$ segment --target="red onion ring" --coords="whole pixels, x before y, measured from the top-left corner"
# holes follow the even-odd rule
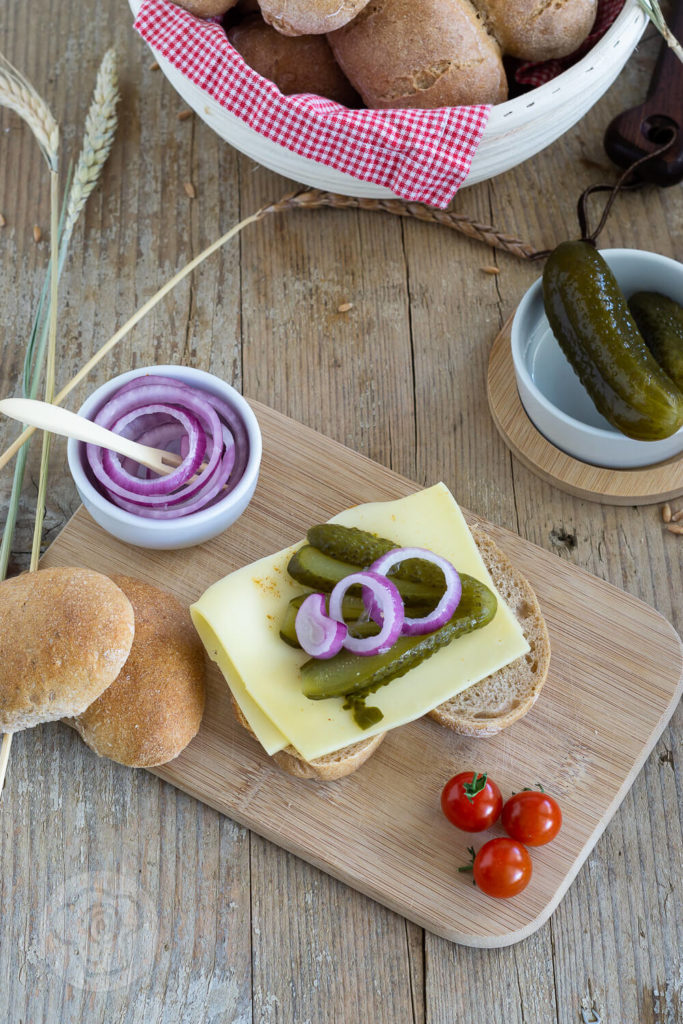
[[[364,638],[354,637],[347,633],[343,646],[353,653],[366,656],[387,652],[400,635],[404,620],[404,608],[402,598],[394,583],[384,575],[378,573],[371,569],[349,574],[337,583],[330,594],[329,605],[329,617],[343,623],[342,603],[344,595],[350,586],[359,584],[370,592],[378,610],[381,628],[377,635]]]
[[[446,623],[453,615],[461,599],[462,591],[460,576],[450,562],[428,550],[415,547],[396,548],[377,559],[370,567],[370,571],[384,575],[397,564],[408,559],[422,559],[435,565],[444,573],[445,591],[435,609],[426,616],[419,618],[405,616],[402,627],[402,635],[419,635],[432,632]],[[369,608],[371,616],[375,618],[376,608],[374,604]]]
[[[346,625],[327,615],[325,605],[325,595],[321,593],[312,593],[304,600],[298,610],[295,620],[295,629],[298,640],[303,650],[311,656],[320,659],[329,659],[340,651],[348,632]]]
[[[153,474],[130,459],[124,459],[109,450],[86,444],[86,457],[91,471],[108,499],[127,511],[145,518],[170,519],[191,514],[219,501],[239,483],[248,462],[249,446],[247,430],[238,413],[222,399],[174,378],[152,374],[144,374],[125,383],[98,412],[95,422],[142,443],[181,453],[182,462],[173,472],[162,476]]]

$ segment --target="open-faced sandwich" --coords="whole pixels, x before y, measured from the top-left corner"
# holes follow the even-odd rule
[[[486,534],[471,532],[449,490],[442,483],[398,500],[356,506],[309,530],[307,540],[238,570],[211,586],[189,610],[210,657],[217,662],[229,686],[238,719],[285,770],[301,777],[336,779],[361,766],[389,731],[429,713],[440,723],[466,735],[491,735],[517,720],[531,708],[546,678],[550,657],[549,640],[539,605],[530,585]]]

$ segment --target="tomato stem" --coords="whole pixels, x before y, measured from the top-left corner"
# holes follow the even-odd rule
[[[478,776],[476,771],[474,771],[472,781],[463,785],[463,791],[469,802],[473,803],[474,797],[485,788],[487,780],[487,773]]]
[[[459,867],[458,870],[460,872],[472,872],[474,867],[475,853],[474,847],[467,847],[469,854],[470,852],[471,859],[470,863]],[[473,885],[477,885],[474,879],[472,879]]]

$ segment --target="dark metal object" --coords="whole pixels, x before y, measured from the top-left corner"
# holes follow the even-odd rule
[[[666,151],[641,165],[633,175],[639,179],[664,187],[683,181],[683,65],[674,52],[663,42],[645,102],[617,116],[610,124],[605,132],[604,145],[608,156],[619,166],[628,167],[637,160],[666,145]],[[670,30],[683,43],[683,0],[677,1]]]

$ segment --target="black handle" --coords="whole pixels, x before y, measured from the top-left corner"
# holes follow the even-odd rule
[[[611,122],[605,133],[604,144],[608,156],[619,166],[628,167],[637,160],[651,153],[668,142],[672,143],[666,152],[645,163],[634,172],[640,178],[664,187],[683,181],[683,64],[667,44],[663,42],[644,103],[620,114]],[[678,1],[674,14],[671,29],[679,42],[683,42],[683,0]]]

